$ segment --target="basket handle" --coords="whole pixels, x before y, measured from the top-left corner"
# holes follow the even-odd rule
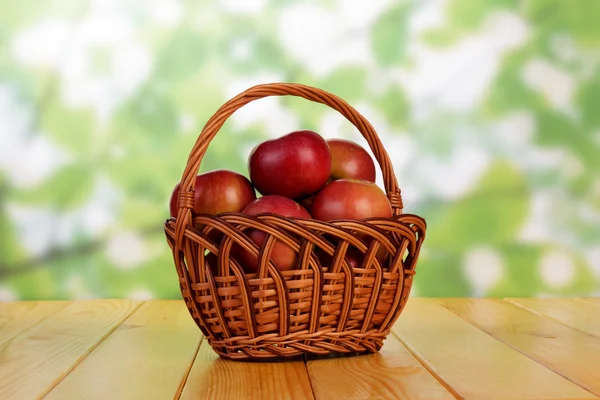
[[[339,112],[356,127],[368,143],[382,171],[385,188],[394,215],[401,215],[403,206],[400,190],[389,157],[374,128],[359,112],[339,97],[320,89],[296,83],[270,83],[253,86],[234,97],[221,106],[207,122],[199,136],[189,156],[181,181],[179,199],[179,214],[176,225],[181,227],[190,215],[189,210],[193,209],[194,197],[194,182],[200,166],[201,161],[211,141],[229,117],[238,109],[251,102],[265,97],[290,95],[304,98],[311,101],[324,104]]]

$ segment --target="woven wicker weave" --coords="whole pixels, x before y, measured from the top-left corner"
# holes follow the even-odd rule
[[[425,237],[426,223],[420,216],[402,213],[401,194],[387,153],[370,123],[343,99],[319,89],[298,84],[274,83],[254,86],[226,102],[207,122],[192,150],[182,177],[178,216],[165,221],[166,238],[172,250],[182,294],[191,315],[214,350],[223,357],[233,359],[263,359],[298,356],[309,353],[323,355],[331,353],[369,353],[378,351],[408,299],[421,245]],[[239,108],[250,102],[264,97],[286,95],[297,96],[326,105],[338,111],[358,129],[367,141],[382,171],[386,192],[392,206],[393,217],[358,221],[344,220],[328,222],[306,219],[291,219],[272,214],[252,216],[239,213],[228,213],[217,215],[192,215],[195,177],[208,146],[227,119]],[[298,253],[298,268],[281,272],[269,258],[275,241],[281,241]],[[258,273],[246,274],[231,253],[232,246],[236,244],[260,257]],[[351,246],[365,255],[363,264],[353,269],[344,257]],[[266,232],[268,238],[260,249],[244,234],[253,228]],[[218,272],[213,274],[205,256],[210,252],[218,256]],[[319,253],[329,255],[332,260],[328,265],[321,265]]]

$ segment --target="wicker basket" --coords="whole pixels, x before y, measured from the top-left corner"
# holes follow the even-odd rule
[[[226,102],[207,122],[192,150],[182,177],[178,216],[165,221],[166,238],[172,250],[182,294],[191,315],[212,347],[220,356],[231,359],[268,359],[312,354],[323,355],[334,353],[370,353],[378,351],[408,299],[420,248],[425,237],[426,223],[421,217],[402,213],[401,194],[387,153],[370,123],[341,98],[316,88],[298,84],[272,83],[252,87]],[[393,217],[386,219],[323,221],[303,219],[292,219],[270,214],[251,216],[238,213],[226,213],[218,215],[192,215],[195,178],[208,145],[228,118],[239,108],[250,102],[264,97],[285,95],[297,96],[326,105],[338,111],[358,129],[367,141],[382,170],[386,192],[393,209]],[[281,272],[269,258],[276,239],[298,252],[298,268]],[[259,256],[258,273],[246,274],[230,252],[234,243]],[[351,268],[344,255],[351,246],[365,255],[363,263],[357,268]],[[251,227],[266,232],[267,238],[260,249],[245,234]],[[218,256],[218,273],[213,275],[205,257],[210,252]],[[329,265],[321,265],[319,253],[331,256]]]

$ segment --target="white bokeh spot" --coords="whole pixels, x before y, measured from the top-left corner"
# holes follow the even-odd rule
[[[81,276],[75,275],[71,275],[66,279],[65,284],[65,288],[71,299],[90,299],[94,298],[93,294],[89,290],[84,280]]]
[[[149,4],[152,16],[156,21],[162,25],[167,26],[174,26],[178,24],[181,20],[184,14],[184,10],[180,0],[160,0],[158,1],[154,1]]]
[[[347,65],[362,66],[372,66],[371,48],[368,35],[365,27],[356,27],[351,24],[357,20],[350,14],[346,12],[346,18],[334,9],[328,9],[315,3],[295,3],[284,8],[278,18],[278,35],[285,50],[312,73],[319,78],[325,77],[339,67]]]
[[[55,19],[47,19],[39,22],[22,31],[18,32],[12,42],[12,51],[16,60],[26,66],[39,67],[51,69],[58,68],[64,54],[65,48],[70,38],[73,34],[75,27],[74,23],[65,20]]]
[[[504,56],[507,52],[524,44],[529,36],[528,25],[518,14],[506,12],[494,12],[487,16],[484,22],[482,31],[463,39],[453,47],[442,49],[429,47],[416,39],[411,41],[408,50],[414,65],[407,69],[397,69],[393,71],[394,79],[403,85],[412,104],[415,117],[425,116],[438,106],[459,112],[468,112],[481,102],[498,71]],[[427,18],[417,12],[413,17],[418,21],[412,29],[416,32],[439,25],[443,20],[438,14],[438,8],[443,7],[444,2],[431,2],[431,16]]]
[[[463,196],[473,189],[485,172],[491,161],[491,157],[483,148],[472,145],[465,145],[455,149],[450,159],[441,160],[432,156],[423,156],[420,162],[420,170],[416,172],[428,190],[432,192],[437,196],[444,199],[455,200]]]
[[[40,256],[48,252],[52,247],[56,239],[56,224],[58,220],[57,214],[49,207],[30,207],[19,204],[9,203],[6,208],[10,219],[15,226],[16,232],[20,243],[29,254],[36,256]]]
[[[8,171],[8,176],[11,182],[15,187],[23,189],[28,189],[36,187],[52,176],[53,173],[72,159],[69,153],[59,147],[48,139],[47,135],[40,133],[31,136],[31,138],[21,142],[19,152],[12,153],[9,157],[4,168]]]
[[[530,145],[537,128],[537,122],[531,112],[522,110],[511,113],[498,123],[497,127],[499,136],[503,139],[504,143],[512,149],[510,150],[518,150]]]
[[[188,113],[182,112],[179,116],[179,126],[181,130],[184,134],[187,133],[191,132],[196,126],[196,120],[194,116]]]
[[[257,124],[259,124],[268,138],[277,138],[294,130],[301,129],[297,115],[294,111],[283,107],[277,99],[273,98],[267,98],[247,104],[232,115],[230,119],[234,132],[241,133],[245,130]],[[260,83],[278,81],[279,79],[274,76],[266,75],[261,77],[250,77],[250,79],[233,80],[229,85],[226,91],[229,98],[234,96],[254,85]]]
[[[153,66],[153,55],[150,49],[136,37],[136,31],[131,17],[126,14],[126,8],[114,3],[94,2],[91,10],[81,21],[79,30],[73,36],[58,68],[61,79],[60,93],[64,103],[73,108],[90,107],[94,110],[100,127],[107,123],[118,105],[132,95],[151,74]],[[92,52],[99,49],[108,53],[109,59],[108,71],[96,72],[91,64]],[[43,37],[39,37],[40,44],[46,41]]]
[[[518,239],[525,242],[536,243],[540,243],[552,239],[553,228],[550,223],[553,209],[553,203],[554,193],[550,191],[540,191],[532,193],[527,220],[518,235]]]
[[[230,55],[232,59],[240,61],[241,60],[245,60],[249,59],[252,55],[255,45],[254,41],[250,38],[243,38],[234,41],[231,45],[230,51]]]
[[[90,237],[98,237],[115,224],[117,209],[120,204],[122,199],[121,192],[107,177],[99,176],[95,180],[93,189],[88,202],[77,208],[66,211],[58,216],[55,226],[53,239],[55,243],[61,246],[69,246],[77,235],[84,233]]]
[[[6,286],[0,286],[0,302],[9,302],[16,301],[19,299],[17,295],[14,290]]]
[[[254,75],[247,75],[231,77],[225,87],[225,95],[228,99],[234,97],[253,86],[267,83],[284,81],[282,73],[266,72]],[[246,108],[255,104],[264,103],[264,101],[259,100],[250,103],[234,113],[231,119],[233,119]]]
[[[336,12],[340,18],[346,25],[355,29],[362,28],[369,28],[376,22],[377,18],[385,12],[388,8],[394,4],[394,0],[372,0],[368,1],[360,0],[336,0]]]
[[[432,1],[421,2],[421,5],[412,12],[408,21],[408,29],[412,36],[418,37],[428,30],[443,26],[446,21],[446,14],[445,10],[447,6],[447,0],[430,0]]]
[[[149,258],[148,249],[142,237],[134,232],[123,231],[116,234],[108,241],[106,248],[106,254],[109,260],[118,268],[124,270],[130,270],[140,266]]]
[[[522,71],[522,79],[528,86],[545,97],[550,104],[557,109],[565,111],[569,111],[572,106],[573,96],[577,86],[575,80],[571,75],[546,61],[539,58],[534,58],[525,64]]]
[[[264,9],[268,0],[220,0],[218,3],[220,7],[221,7],[227,12],[234,14],[259,15]]]
[[[539,270],[542,281],[549,287],[557,289],[568,287],[575,280],[575,264],[571,256],[564,251],[558,250],[551,250],[542,256],[539,263]]]
[[[45,135],[41,133],[32,134],[29,132],[33,123],[33,111],[18,99],[15,92],[9,87],[0,85],[0,139],[0,170],[5,172],[10,183],[16,188],[27,189],[37,186],[50,176],[61,166],[70,161],[70,156],[66,151],[55,144]]]
[[[155,298],[155,296],[151,290],[144,288],[136,288],[129,292],[125,295],[125,298],[134,300],[138,300],[142,301],[151,300]]]
[[[483,247],[473,249],[466,254],[463,264],[465,275],[471,284],[474,290],[475,296],[483,296],[504,278],[504,268],[503,261],[500,254],[492,248]]]

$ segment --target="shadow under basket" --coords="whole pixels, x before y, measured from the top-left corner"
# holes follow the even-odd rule
[[[237,360],[259,360],[295,358],[307,354],[377,353],[403,309],[409,297],[420,249],[425,237],[426,224],[423,218],[412,214],[403,214],[401,194],[387,153],[370,123],[343,99],[319,89],[299,84],[272,83],[252,87],[225,103],[206,124],[192,150],[180,183],[179,208],[177,217],[166,219],[165,230],[167,241],[172,250],[182,295],[192,317],[215,352],[225,358]],[[361,220],[339,220],[326,222],[310,219],[292,219],[273,214],[249,215],[238,213],[226,213],[217,215],[193,214],[195,176],[209,144],[230,115],[249,102],[265,97],[284,95],[297,96],[329,106],[344,115],[361,133],[368,143],[382,171],[386,192],[393,211],[393,217]],[[275,243],[284,243],[296,253],[296,269],[281,272],[270,259]],[[242,250],[258,256],[258,272],[246,274],[236,258]],[[267,237],[259,248],[247,235],[252,230],[262,230]],[[358,262],[350,262],[350,253],[359,255]]]

